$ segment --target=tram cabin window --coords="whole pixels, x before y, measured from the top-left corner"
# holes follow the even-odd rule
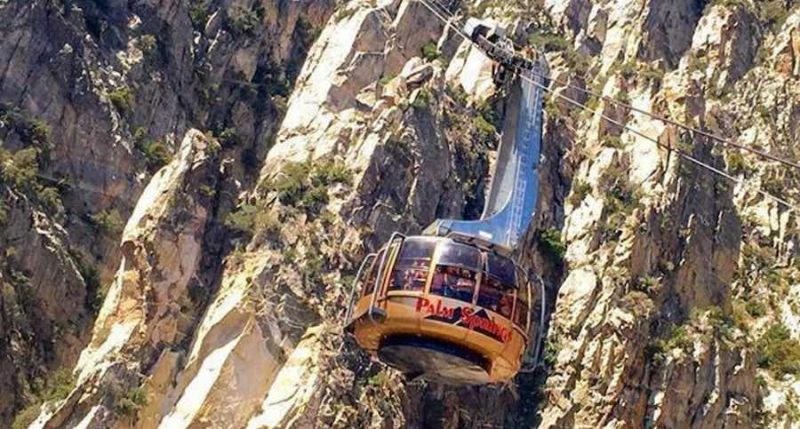
[[[512,314],[514,295],[514,289],[509,285],[505,285],[499,280],[490,275],[486,275],[479,290],[479,294],[477,304],[482,307],[499,314],[504,317],[510,319]]]
[[[366,296],[370,294],[374,291],[376,283],[377,273],[382,258],[385,252],[384,250],[381,250],[374,259],[366,275],[366,278],[363,295]]]
[[[392,274],[389,290],[423,291],[426,283],[430,265],[435,246],[435,240],[420,238],[410,238],[404,241]]]
[[[512,260],[498,255],[494,253],[487,253],[487,269],[490,275],[494,276],[497,279],[503,284],[516,289],[517,284],[516,279],[516,271],[515,266]]]
[[[477,276],[481,262],[481,256],[480,251],[472,247],[454,243],[444,243],[440,252],[439,260],[436,266],[430,293],[471,303],[475,292]]]

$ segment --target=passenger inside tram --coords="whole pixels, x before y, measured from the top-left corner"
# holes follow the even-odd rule
[[[498,280],[490,276],[485,276],[480,289],[478,299],[478,305],[488,309],[510,319],[512,314],[513,300],[513,289],[505,286]]]
[[[431,293],[437,295],[460,300],[466,302],[472,302],[475,288],[475,273],[470,270],[462,268],[449,266],[443,266],[439,265],[436,269],[431,287]]]

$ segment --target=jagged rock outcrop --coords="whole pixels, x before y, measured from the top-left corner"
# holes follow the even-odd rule
[[[583,112],[562,99],[547,102],[539,213],[521,255],[546,281],[548,327],[541,366],[532,361],[511,385],[459,389],[410,382],[366,358],[342,332],[343,304],[361,257],[381,246],[393,231],[417,232],[438,217],[480,216],[505,90],[493,87],[491,63],[415,0],[293,1],[276,0],[100,2],[77,0],[69,2],[4,2],[0,17],[16,24],[1,31],[0,57],[9,65],[0,75],[1,114],[0,190],[8,208],[0,244],[20,249],[0,256],[0,338],[9,354],[0,363],[0,387],[16,396],[0,394],[0,425],[29,402],[40,412],[32,427],[196,428],[423,427],[796,427],[800,366],[774,360],[793,353],[775,346],[796,347],[800,280],[798,215],[753,190],[759,187],[794,202],[800,200],[800,174],[747,153],[725,150],[711,140],[611,102],[615,99],[792,160],[800,158],[795,142],[800,132],[800,9],[792,2],[590,1],[446,3],[508,23],[517,43],[536,42],[551,63],[554,92],[588,104],[595,112]],[[63,365],[74,367],[76,382],[67,395],[38,408],[33,380]],[[15,174],[33,153],[40,175],[64,179],[63,207],[52,203],[46,181],[18,185]],[[94,262],[110,285],[89,337],[94,292],[86,260],[100,254]],[[98,232],[113,210],[128,220],[124,230]],[[709,173],[679,153],[729,172],[736,182]],[[35,361],[20,378],[11,371],[27,359]],[[607,122],[605,115],[652,138]]]
[[[190,1],[102,2],[98,1],[7,1],[0,4],[0,19],[9,24],[2,29],[0,87],[0,145],[5,152],[20,154],[24,148],[37,150],[32,162],[25,157],[21,167],[5,168],[2,187],[11,186],[16,195],[4,192],[0,212],[11,210],[11,222],[0,222],[4,235],[13,239],[0,257],[6,277],[19,272],[18,279],[32,278],[41,298],[20,306],[16,297],[24,292],[19,285],[2,303],[16,316],[5,319],[2,341],[7,350],[0,359],[0,367],[24,369],[12,377],[4,377],[0,405],[0,425],[8,425],[15,410],[31,404],[31,412],[52,387],[44,374],[72,366],[88,339],[89,327],[122,255],[118,243],[123,227],[147,181],[148,172],[154,172],[176,151],[186,129],[193,125],[215,132],[224,144],[225,171],[220,194],[229,196],[213,199],[222,212],[228,211],[243,182],[252,176],[280,117],[291,80],[295,79],[315,32],[332,12],[332,2]],[[48,264],[32,265],[37,245],[21,236],[35,221],[40,234],[59,237],[59,251],[67,254]],[[39,285],[38,278],[67,273],[59,285]],[[205,253],[218,255],[222,242],[203,245]],[[52,313],[47,303],[55,299],[68,311]],[[24,260],[10,255],[15,247],[24,248]],[[13,333],[28,331],[23,346]],[[21,170],[25,183],[8,176]],[[204,281],[215,276],[204,271]],[[11,352],[15,347],[24,353]]]

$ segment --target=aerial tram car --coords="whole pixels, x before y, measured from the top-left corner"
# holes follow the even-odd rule
[[[531,308],[537,297],[529,273],[517,264],[519,241],[531,223],[538,197],[538,162],[542,136],[542,90],[530,82],[542,80],[547,71],[542,58],[535,62],[516,54],[501,27],[471,18],[464,27],[464,32],[496,65],[495,81],[500,84],[510,75],[517,77],[511,87],[495,171],[481,221],[437,220],[419,236],[408,236],[395,232],[384,247],[365,258],[357,274],[349,304],[346,322],[360,347],[411,378],[419,377],[443,384],[468,385],[502,382],[510,379],[520,370],[524,354],[538,327],[532,321]],[[519,74],[527,74],[526,79],[519,79]]]

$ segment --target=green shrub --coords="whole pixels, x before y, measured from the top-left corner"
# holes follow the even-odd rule
[[[145,56],[150,54],[156,49],[157,40],[155,36],[151,34],[145,34],[139,38],[136,42],[136,46],[140,49]]]
[[[557,358],[561,348],[560,344],[548,337],[545,342],[544,347],[544,352],[543,359],[546,365],[551,368],[554,367],[557,361]]]
[[[142,139],[136,141],[136,147],[144,156],[147,170],[152,174],[156,172],[171,161],[172,155],[166,144],[161,140],[152,140]]]
[[[108,93],[107,97],[114,107],[121,113],[125,113],[129,112],[132,108],[134,101],[134,97],[132,91],[127,87],[122,87],[112,91]]]
[[[23,191],[34,190],[38,182],[37,177],[39,173],[38,154],[38,149],[31,147],[16,151],[13,155],[0,149],[0,177],[17,189]]]
[[[240,143],[240,139],[235,129],[233,128],[226,128],[221,132],[219,136],[219,140],[223,147],[234,147]]]
[[[86,291],[85,306],[94,314],[98,313],[105,299],[106,290],[102,287],[100,274],[97,268],[90,263],[86,263],[83,259],[78,256],[74,256],[73,258],[78,266],[79,273],[80,273],[85,285]]]
[[[37,187],[36,194],[37,199],[44,207],[52,213],[57,213],[63,208],[59,190],[53,187],[41,187]]]
[[[654,277],[649,275],[645,275],[636,279],[634,283],[634,288],[639,291],[647,293],[651,293],[658,284],[658,279]]]
[[[790,10],[788,6],[791,3],[784,0],[764,0],[756,2],[759,17],[766,25],[774,30],[779,28],[782,26],[789,14]]]
[[[421,49],[422,56],[425,60],[430,61],[434,61],[439,57],[439,53],[437,45],[434,41],[430,41],[424,45]]]
[[[418,91],[416,96],[410,105],[416,109],[422,109],[427,108],[429,104],[432,97],[430,92],[427,89],[423,88]]]
[[[27,428],[36,418],[39,414],[40,409],[43,403],[59,401],[65,399],[74,388],[75,379],[70,370],[64,369],[59,369],[52,373],[46,380],[46,382],[40,382],[37,387],[34,382],[33,388],[36,399],[28,406],[21,411],[15,416],[11,426],[12,429],[18,429]]]
[[[611,214],[615,213],[630,214],[639,206],[640,192],[628,179],[627,174],[620,166],[613,166],[606,171],[600,178],[600,185],[605,194],[604,202],[607,212]]]
[[[278,199],[282,204],[290,206],[298,206],[308,188],[307,182],[311,169],[311,163],[291,163],[286,165],[271,183],[271,189],[277,192]]]
[[[213,187],[206,184],[203,184],[199,186],[198,190],[203,197],[212,198],[216,193],[216,189]]]
[[[753,317],[763,317],[767,312],[767,307],[762,303],[755,300],[750,300],[745,303],[745,309],[748,314]]]
[[[52,132],[51,128],[45,121],[35,118],[26,121],[26,129],[25,136],[29,143],[45,143],[49,142]]]
[[[226,216],[225,221],[225,225],[231,228],[251,235],[261,231],[271,234],[280,231],[281,226],[279,220],[269,209],[259,205],[244,204]]]
[[[320,164],[313,169],[311,176],[311,181],[314,186],[326,186],[338,183],[350,185],[352,180],[352,171],[343,164],[328,161]]]
[[[800,373],[800,342],[791,338],[789,330],[783,324],[772,324],[757,342],[757,347],[759,354],[758,364],[762,368],[767,369],[777,377],[782,377],[787,374],[793,374],[795,375]]]
[[[0,227],[4,226],[8,218],[8,209],[7,205],[4,201],[0,199]]]
[[[541,32],[529,35],[528,40],[529,44],[535,47],[540,47],[547,51],[564,51],[571,48],[571,44],[564,36],[552,33]]]
[[[252,35],[261,23],[258,11],[248,9],[241,7],[233,7],[228,10],[227,18],[228,25],[231,31],[239,35]]]
[[[490,122],[482,115],[477,115],[474,120],[474,125],[480,139],[485,140],[492,140],[496,138],[497,131],[496,127]]]
[[[624,144],[619,136],[606,136],[602,142],[603,146],[620,150],[624,148]]]
[[[551,228],[540,231],[540,232],[537,236],[537,242],[544,253],[557,262],[562,262],[566,251],[566,246],[562,240],[560,231],[556,229]]]
[[[568,201],[573,207],[577,207],[586,197],[590,193],[592,189],[591,185],[584,181],[580,180],[579,179],[573,187],[571,195],[569,197]]]
[[[94,225],[100,230],[108,234],[117,234],[121,232],[125,225],[125,221],[117,209],[105,209],[91,216],[91,219]]]
[[[25,408],[16,415],[13,420],[11,425],[11,429],[27,429],[36,419],[39,415],[41,411],[41,402],[35,402]]]
[[[342,164],[330,161],[315,163],[310,162],[292,163],[287,164],[266,186],[266,190],[275,192],[278,200],[282,205],[303,209],[307,213],[317,215],[322,208],[328,201],[328,189],[331,185],[338,184],[351,185],[352,172]]]
[[[59,369],[52,374],[48,379],[47,386],[40,398],[47,402],[54,401],[58,401],[66,398],[73,389],[75,385],[75,378],[69,369]]]
[[[130,389],[125,395],[116,400],[114,410],[120,415],[130,417],[134,416],[138,411],[140,409],[148,403],[147,396],[145,390],[139,387],[135,387]]]
[[[745,159],[741,153],[737,152],[730,152],[726,158],[727,168],[729,173],[733,175],[747,174],[752,172],[752,168],[749,167]]]
[[[189,13],[191,22],[193,27],[197,30],[203,30],[208,20],[209,14],[209,7],[202,2],[199,3],[191,7]]]
[[[396,76],[390,75],[385,75],[380,78],[379,83],[381,86],[385,86],[389,84],[394,78]]]

